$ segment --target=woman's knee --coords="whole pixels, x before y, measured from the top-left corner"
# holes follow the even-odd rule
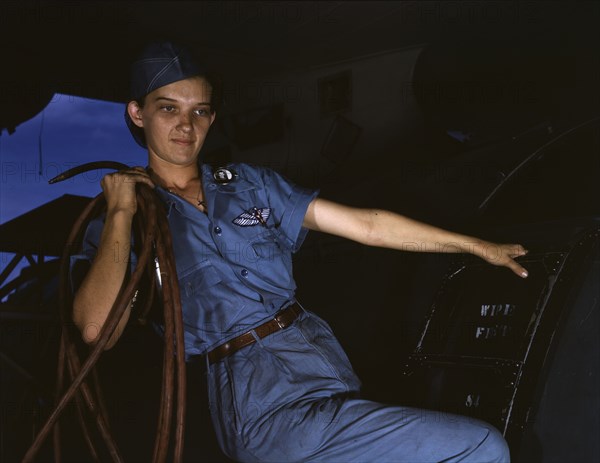
[[[472,455],[472,461],[495,463],[506,463],[510,462],[510,453],[508,445],[506,441],[500,432],[492,426],[487,425],[488,433]]]

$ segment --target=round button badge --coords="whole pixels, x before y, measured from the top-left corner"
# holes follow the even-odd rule
[[[229,183],[235,179],[236,175],[233,171],[223,167],[220,167],[214,171],[213,176],[215,182],[220,184],[225,185]]]

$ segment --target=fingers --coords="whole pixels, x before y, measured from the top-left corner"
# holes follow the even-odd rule
[[[527,278],[528,274],[527,270],[525,268],[515,261],[511,259],[508,263],[507,265],[514,273],[523,278]]]
[[[135,185],[139,183],[147,184],[149,187],[154,188],[154,184],[150,178],[149,174],[141,167],[135,167],[108,174],[103,177],[101,184],[107,203],[107,209],[112,212],[123,211],[133,215],[137,210],[137,202]]]
[[[152,188],[156,187],[148,174],[143,167],[133,167],[133,168],[111,173],[104,176],[101,183],[103,187],[111,184],[144,183]]]
[[[522,245],[518,244],[511,244],[506,246],[510,247],[509,248],[509,256],[513,258],[522,256],[527,254],[529,252]]]
[[[518,244],[509,244],[504,246],[507,258],[506,266],[511,269],[514,273],[523,278],[527,278],[528,274],[527,270],[517,262],[513,259],[525,255],[529,252],[522,245]]]
[[[528,276],[527,270],[513,259],[526,255],[528,252],[521,244],[500,244],[488,243],[484,250],[483,257],[485,260],[494,265],[507,267],[520,277],[525,278]]]

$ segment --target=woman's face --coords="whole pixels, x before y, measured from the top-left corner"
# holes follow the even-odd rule
[[[146,95],[144,106],[140,107],[136,102],[130,102],[128,106],[129,114],[133,122],[144,130],[149,156],[150,165],[157,163],[165,163],[180,166],[195,164],[200,150],[215,116],[210,104],[212,90],[209,83],[203,77],[193,77],[175,82],[159,88]]]

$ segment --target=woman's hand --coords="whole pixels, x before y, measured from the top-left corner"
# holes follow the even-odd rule
[[[523,278],[527,278],[528,274],[527,270],[514,260],[517,257],[525,255],[529,252],[520,244],[499,244],[488,242],[483,242],[476,246],[473,253],[492,264],[498,266],[504,266],[510,268],[514,273]]]
[[[101,184],[106,200],[108,213],[112,213],[124,211],[133,216],[137,209],[137,204],[135,188],[136,183],[145,183],[154,189],[154,184],[150,178],[149,174],[140,166],[105,175],[101,180]]]

